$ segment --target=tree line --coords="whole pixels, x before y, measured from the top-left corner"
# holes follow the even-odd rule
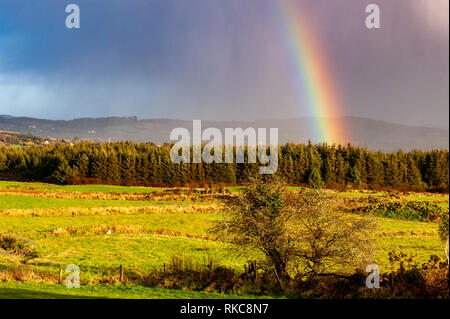
[[[109,143],[90,143],[85,142],[72,145],[61,144],[41,146],[13,147],[0,146],[0,174],[2,179],[56,182],[62,184],[96,182],[132,185],[185,185],[189,183],[199,184],[210,183],[241,184],[259,172],[260,163],[184,163],[174,164],[170,157],[171,145],[157,145],[146,143],[123,142]],[[428,151],[416,150],[408,152],[398,151],[389,153],[372,151],[351,145],[305,144],[295,144],[289,143],[279,147],[279,161],[277,175],[282,176],[286,183],[295,185],[308,184],[312,186],[343,186],[348,185],[371,188],[392,187],[440,188],[448,191],[449,179],[449,150],[436,150]]]

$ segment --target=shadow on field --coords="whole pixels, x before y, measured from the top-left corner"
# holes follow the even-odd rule
[[[6,288],[0,288],[0,299],[99,299],[94,297],[90,296],[75,295],[50,292],[45,292],[37,290],[28,289]]]

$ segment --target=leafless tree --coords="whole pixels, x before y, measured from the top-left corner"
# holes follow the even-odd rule
[[[331,211],[330,204],[333,198],[324,194],[322,190],[312,190],[300,193],[289,192],[278,179],[257,177],[251,180],[240,195],[228,201],[228,207],[223,213],[222,217],[210,231],[217,235],[221,240],[232,243],[247,249],[257,249],[265,255],[267,263],[274,269],[278,277],[282,280],[289,280],[291,271],[298,270],[310,277],[317,275],[322,275],[326,272],[359,266],[368,259],[372,251],[372,247],[369,237],[373,224],[371,220],[366,217],[345,214]]]

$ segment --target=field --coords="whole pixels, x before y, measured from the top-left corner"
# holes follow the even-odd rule
[[[257,252],[245,256],[236,253],[236,247],[217,241],[208,230],[212,222],[218,218],[222,203],[215,194],[206,194],[201,190],[152,188],[98,185],[62,186],[38,183],[28,183],[0,181],[0,233],[8,233],[32,243],[38,257],[25,260],[20,256],[0,252],[0,298],[246,298],[257,297],[243,294],[226,295],[222,293],[146,287],[133,282],[133,278],[144,276],[149,272],[172,266],[174,256],[199,265],[223,266],[240,272],[248,261],[261,257]],[[445,259],[443,247],[437,233],[438,223],[413,221],[377,217],[377,231],[372,235],[376,247],[375,258],[382,271],[389,269],[388,252],[395,250],[416,254],[416,262],[426,262],[432,254]],[[411,193],[401,194],[367,191],[355,191],[339,192],[332,191],[342,204],[343,213],[369,198],[418,202],[424,201],[448,208],[448,195]],[[81,289],[69,289],[58,283],[58,273],[69,264],[79,265],[81,272]],[[125,284],[119,281],[119,266],[124,268]],[[240,192],[239,187],[231,187],[225,192],[232,195]],[[290,187],[293,192],[301,189]]]

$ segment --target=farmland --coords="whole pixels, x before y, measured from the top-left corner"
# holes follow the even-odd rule
[[[219,218],[222,207],[221,196],[232,196],[240,192],[240,187],[232,187],[219,191],[183,188],[161,188],[96,185],[59,185],[0,181],[0,234],[8,234],[32,243],[37,255],[28,259],[18,255],[0,252],[0,297],[37,298],[191,298],[258,297],[237,292],[231,295],[210,291],[196,291],[143,286],[136,279],[166,267],[170,268],[176,257],[200,267],[210,265],[241,271],[248,261],[263,258],[257,251],[246,255],[239,254],[236,246],[218,241],[208,230],[213,222]],[[377,227],[372,239],[376,246],[375,259],[382,271],[389,271],[388,252],[396,250],[415,255],[418,263],[426,262],[432,254],[445,259],[443,246],[438,236],[438,223],[390,218],[376,217]],[[448,196],[428,193],[403,193],[364,191],[346,191],[341,192],[326,190],[336,198],[336,209],[345,214],[352,214],[352,210],[371,201],[427,202],[448,210]],[[58,282],[58,273],[69,264],[79,265],[81,273],[81,289],[68,289]],[[124,281],[119,280],[119,266],[124,268]],[[301,191],[301,187],[289,187],[290,191],[296,192]]]

